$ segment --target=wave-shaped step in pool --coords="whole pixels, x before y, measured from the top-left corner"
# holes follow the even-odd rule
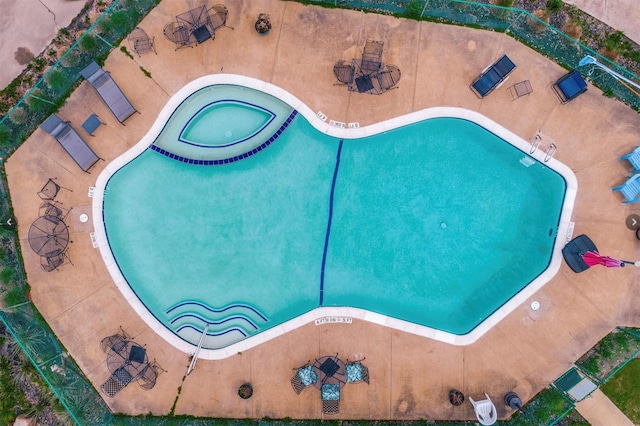
[[[240,340],[257,332],[268,320],[261,312],[252,306],[241,304],[228,305],[221,308],[215,308],[201,302],[193,301],[183,301],[169,308],[166,312],[173,327],[182,338],[193,344],[197,344],[206,326],[208,325],[207,337],[204,342],[218,347],[228,345],[229,338]]]

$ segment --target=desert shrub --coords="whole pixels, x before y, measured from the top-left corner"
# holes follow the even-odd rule
[[[18,125],[23,124],[27,121],[28,117],[28,115],[26,111],[23,107],[18,107],[13,111],[9,117],[9,118],[13,123]]]
[[[582,26],[575,22],[571,21],[570,20],[562,29],[562,31],[566,33],[568,35],[576,40],[580,40],[583,31]]]
[[[546,4],[547,9],[552,13],[560,11],[563,7],[563,3],[562,0],[548,0]]]
[[[415,1],[410,1],[407,5],[407,17],[413,19],[419,19],[422,12],[423,6],[422,2],[413,0]]]
[[[99,47],[98,41],[96,39],[93,35],[85,33],[80,43],[81,48],[86,51],[90,53],[95,52]]]

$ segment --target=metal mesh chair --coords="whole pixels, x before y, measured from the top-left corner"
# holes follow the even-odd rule
[[[396,86],[399,81],[401,77],[401,73],[399,68],[394,65],[385,65],[383,69],[379,72],[377,76],[380,87],[380,91],[383,92],[388,90]]]
[[[354,77],[354,68],[351,62],[343,60],[334,63],[333,72],[336,78],[340,83],[345,84],[352,84]]]
[[[227,19],[228,14],[228,10],[226,6],[222,4],[216,4],[210,8],[208,12],[209,12],[211,24],[214,30],[217,30],[218,28],[225,27]]]
[[[119,392],[127,386],[134,379],[124,368],[120,368],[114,372],[114,373],[106,382],[101,385],[101,390],[107,395],[111,397],[115,396]]]
[[[362,71],[366,74],[371,73],[378,71],[382,64],[381,60],[384,46],[384,42],[372,40],[367,40],[363,51],[361,63],[361,67]]]
[[[300,394],[303,390],[310,386],[315,384],[318,379],[318,374],[314,367],[309,362],[303,366],[296,369],[296,373],[294,375],[291,379],[291,384],[296,394]]]
[[[150,38],[144,30],[140,27],[136,27],[129,35],[127,38],[129,44],[132,50],[136,52],[141,57],[141,53],[145,53],[151,51],[157,54],[154,44],[155,37]]]
[[[37,194],[42,200],[53,201],[61,188],[53,179],[49,178],[47,182]]]
[[[56,270],[60,266],[64,264],[66,259],[68,259],[64,253],[60,253],[53,256],[41,257],[41,267],[44,271],[49,272]]]
[[[189,30],[186,26],[178,24],[175,20],[165,25],[163,32],[164,36],[170,41],[176,44],[176,50],[177,50],[183,47],[190,46],[191,43],[190,38]]]
[[[337,384],[324,384],[321,389],[322,399],[322,414],[335,414],[339,413],[340,391],[340,386]]]
[[[364,382],[368,384],[370,380],[368,368],[362,363],[363,359],[356,361],[351,361],[350,363],[348,359],[345,368],[346,381],[349,383],[355,383]]]
[[[126,341],[132,338],[120,327],[120,332],[102,339],[100,345],[103,352],[108,353],[111,351],[118,352],[122,351],[126,346]]]
[[[157,364],[155,358],[154,361],[146,366],[138,378],[140,383],[140,387],[145,390],[150,390],[155,386],[157,378],[161,372],[165,370]]]

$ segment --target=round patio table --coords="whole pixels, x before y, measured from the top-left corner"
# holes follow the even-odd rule
[[[323,384],[337,384],[342,388],[346,382],[345,367],[345,363],[336,356],[325,356],[316,360],[313,366],[316,368],[319,373],[318,381],[314,384],[316,388],[321,389]]]
[[[67,225],[59,218],[55,216],[41,216],[34,221],[31,226],[28,233],[28,240],[31,247],[38,255],[48,257],[56,256],[64,252],[68,245],[69,241],[69,231]]]
[[[145,349],[135,342],[133,341],[117,342],[108,353],[107,358],[107,365],[109,370],[112,375],[115,375],[118,370],[124,369],[131,376],[132,380],[138,380],[145,367],[148,365],[148,357]]]

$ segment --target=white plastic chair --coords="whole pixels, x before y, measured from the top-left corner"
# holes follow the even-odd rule
[[[470,396],[469,399],[473,406],[477,419],[481,425],[489,426],[495,424],[497,420],[497,412],[495,406],[488,395],[485,392],[486,399],[479,401],[474,401]]]

